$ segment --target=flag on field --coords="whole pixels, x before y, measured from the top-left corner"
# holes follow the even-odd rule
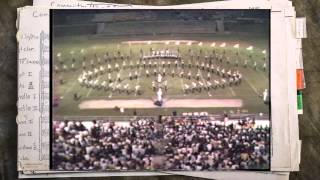
[[[239,44],[235,44],[233,47],[238,49],[239,48]]]
[[[211,47],[215,47],[216,43],[214,41],[211,45]]]
[[[222,47],[226,47],[226,43],[223,43],[219,46]]]
[[[250,51],[253,50],[253,46],[250,46],[246,49]]]

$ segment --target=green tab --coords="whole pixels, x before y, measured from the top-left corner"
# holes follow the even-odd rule
[[[303,114],[303,98],[302,91],[297,91],[297,101],[298,105],[297,103],[298,114]]]

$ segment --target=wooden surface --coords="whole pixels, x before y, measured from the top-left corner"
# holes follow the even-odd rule
[[[302,148],[300,172],[291,173],[290,180],[315,180],[320,179],[320,0],[294,0],[293,3],[295,5],[298,16],[307,16],[308,39],[303,40],[303,47],[304,65],[306,78],[307,88],[303,93],[304,97],[304,115],[300,117],[300,137],[303,141]],[[15,25],[16,15],[16,8],[23,6],[32,4],[32,0],[0,0],[0,179],[17,179],[16,164],[17,142],[15,117],[17,113],[16,105],[17,97],[17,60],[16,41],[15,37],[16,31]],[[186,3],[207,2],[203,0],[185,0],[181,1],[177,0],[115,0],[106,2],[129,3],[137,4],[164,5]],[[200,179],[181,176],[168,176],[166,177],[125,177],[103,178],[94,178],[97,179],[130,180],[161,180]]]

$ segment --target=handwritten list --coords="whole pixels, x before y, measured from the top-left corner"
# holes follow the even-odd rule
[[[17,38],[18,42],[18,78],[18,114],[17,118],[18,128],[18,170],[49,170],[49,131],[49,78],[49,10],[47,9],[23,8],[18,11],[19,15],[18,30]]]

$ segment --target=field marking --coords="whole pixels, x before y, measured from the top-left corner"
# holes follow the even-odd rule
[[[185,90],[184,87],[184,83],[182,79],[182,77],[180,80],[183,92],[184,96],[186,96]]]
[[[253,84],[249,82],[245,77],[244,79],[254,91],[257,95],[259,95],[258,91],[254,86]]]
[[[180,78],[181,85],[184,96],[186,96],[185,90],[184,87],[184,83],[183,78]],[[182,72],[181,71],[181,65],[179,61],[178,66],[178,71]],[[181,76],[179,74],[176,75]]]
[[[190,99],[171,99],[165,102],[164,106],[160,107],[163,108],[197,108],[220,107],[242,107],[243,105],[242,99],[197,99],[194,98]],[[129,100],[117,99],[111,100],[100,99],[96,100],[87,100],[82,102],[78,105],[79,109],[112,109],[116,106],[124,108],[133,108],[137,109],[142,108],[144,109],[149,108],[151,109],[158,108],[151,99],[137,99]]]
[[[90,89],[86,95],[87,98],[90,94],[92,90],[92,88],[90,88]]]
[[[109,98],[111,98],[114,90],[116,86],[118,81],[117,76],[119,73],[121,77],[121,73],[123,69],[123,68],[122,64],[121,67],[118,73],[116,73],[115,83],[114,84],[111,92],[108,97]]]
[[[232,95],[235,96],[236,96],[235,91],[234,93],[233,87],[232,89],[229,85],[228,88],[231,92]]]
[[[136,86],[134,88],[139,85],[140,79],[141,70],[141,66],[139,64],[139,69],[138,78],[136,84]],[[135,92],[135,96],[137,96],[137,92],[138,92],[136,88]]]
[[[251,72],[255,73],[258,77],[259,76],[266,81],[269,81],[269,78],[267,77],[262,73],[262,74],[257,71],[262,71],[258,69],[259,70],[255,70],[251,68],[249,68]]]
[[[114,84],[110,93],[108,97],[109,98],[111,98],[114,90],[115,88],[115,84]]]
[[[203,82],[207,89],[208,89],[207,83],[206,83],[204,79],[201,71],[199,70],[201,69],[198,69],[198,73],[200,73],[200,76]],[[209,97],[213,96],[211,94],[209,90],[208,93]]]
[[[86,97],[88,97],[91,93],[93,88],[90,88],[90,89],[87,94]],[[95,80],[98,80],[99,82],[99,80],[101,76],[100,76]]]
[[[67,94],[72,90],[70,89],[74,89],[73,88],[76,84],[77,82],[78,84],[78,81],[74,81],[74,83],[66,90],[64,94]]]

